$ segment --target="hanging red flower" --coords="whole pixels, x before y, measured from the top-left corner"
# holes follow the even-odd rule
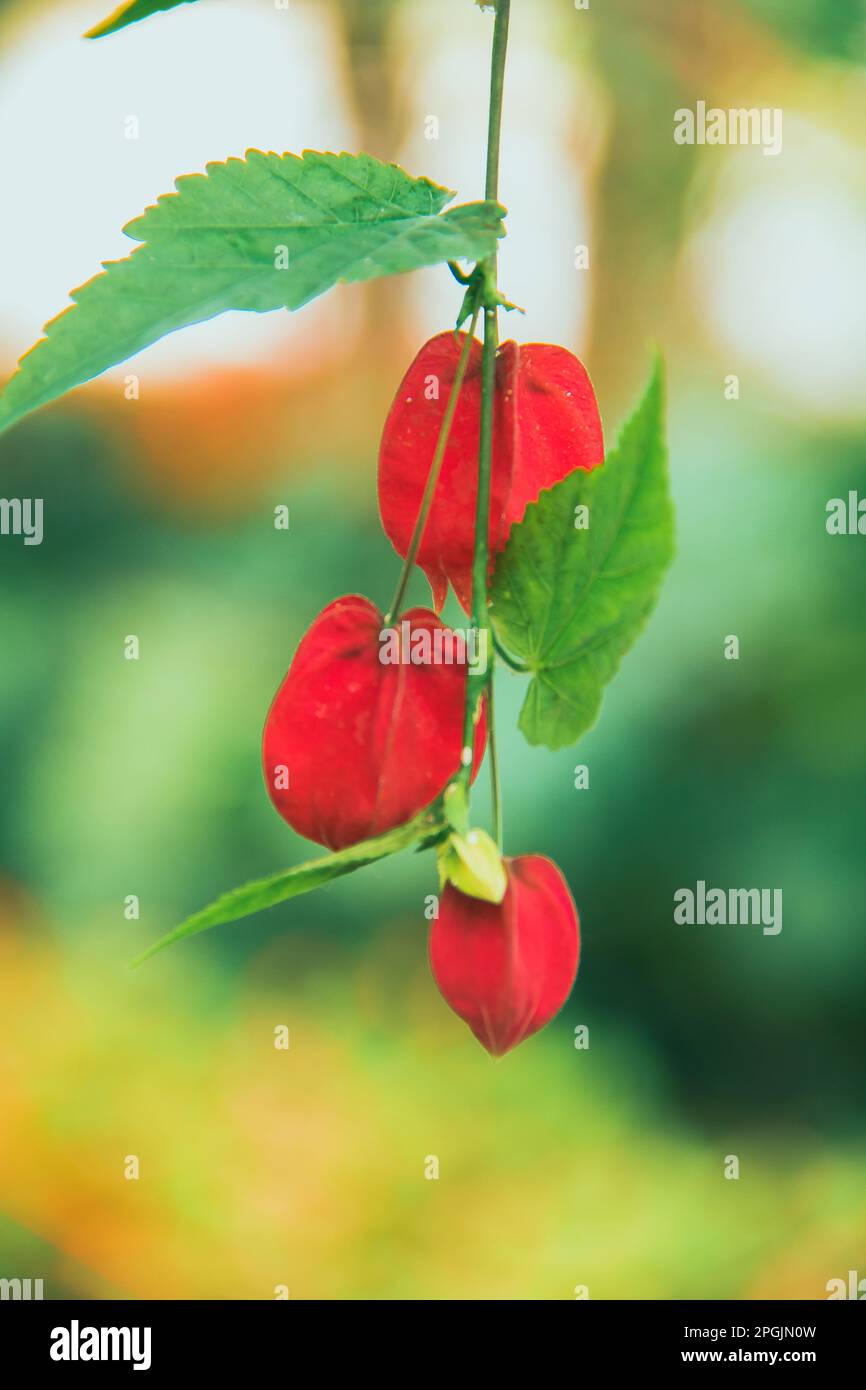
[[[439,988],[447,1003],[468,1025],[485,1048],[494,1056],[501,1056],[547,1024],[563,1006],[575,981],[580,951],[579,924],[576,908],[562,873],[550,859],[534,854],[504,860],[509,883],[503,900],[499,905],[466,895],[449,883],[444,889],[430,936],[430,964]]]
[[[267,716],[263,740],[263,767],[269,795],[280,815],[301,834],[332,849],[340,849],[403,824],[435,800],[461,763],[463,709],[467,666],[447,658],[461,651],[450,630],[430,610],[410,609],[386,635],[384,616],[367,598],[353,595],[337,599],[322,611],[305,634]],[[476,729],[474,775],[483,756],[486,733],[483,713]]]
[[[601,421],[592,384],[581,362],[564,348],[548,344],[519,344],[508,340],[497,353],[489,543],[491,557],[504,546],[509,530],[541,492],[579,468],[590,470],[603,462],[604,450]],[[401,557],[407,554],[465,335],[443,332],[429,340],[417,355],[401,383],[385,425],[380,448],[378,483],[380,513],[385,530]],[[435,494],[417,559],[432,586],[435,610],[441,610],[450,581],[465,611],[471,610],[471,575],[476,502],[481,399],[481,344],[473,342]]]

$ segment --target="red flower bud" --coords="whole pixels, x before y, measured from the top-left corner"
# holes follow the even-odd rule
[[[417,657],[426,642],[434,660],[421,665],[411,661],[412,644],[400,643],[400,661],[382,662],[384,617],[368,599],[356,595],[339,598],[324,609],[306,633],[266,718],[263,741],[263,766],[269,794],[279,814],[301,834],[332,849],[340,849],[405,823],[436,798],[461,764],[466,664],[445,664],[450,643],[438,639],[444,662],[436,663],[436,635],[450,632],[429,610],[413,609],[402,615],[395,630],[411,637]],[[473,777],[483,757],[486,732],[483,712],[476,729]]]
[[[604,451],[601,422],[592,385],[580,360],[563,348],[547,344],[519,344],[504,342],[497,355],[489,545],[491,557],[504,546],[509,530],[541,492],[579,468],[589,470],[603,462]],[[444,332],[431,339],[420,351],[403,379],[386,422],[380,449],[378,485],[383,527],[402,558],[407,554],[465,335]],[[430,581],[436,610],[442,609],[449,580],[466,612],[471,609],[471,573],[476,500],[481,398],[481,345],[474,341],[417,562]]]
[[[509,884],[503,901],[498,905],[467,896],[450,884],[444,889],[430,936],[430,960],[434,977],[445,1000],[493,1056],[501,1056],[547,1024],[563,1006],[573,986],[578,964],[580,944],[578,914],[564,878],[555,863],[543,856],[529,855],[505,860]]]

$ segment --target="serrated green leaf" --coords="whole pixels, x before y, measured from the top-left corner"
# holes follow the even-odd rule
[[[404,849],[431,843],[445,826],[435,811],[427,810],[403,826],[345,849],[293,867],[274,876],[249,883],[224,894],[207,907],[194,914],[139,955],[130,963],[133,968],[173,943],[211,928],[243,918],[320,887],[329,882]]]
[[[91,39],[106,36],[140,20],[150,17],[157,13],[177,7],[184,3],[192,3],[194,0],[125,0],[122,4],[106,19],[85,33],[84,37]]]
[[[170,333],[228,310],[264,311],[299,308],[338,283],[364,281],[454,259],[478,260],[492,252],[502,231],[503,208],[488,201],[441,211],[454,195],[448,190],[367,156],[306,151],[300,156],[248,151],[246,158],[208,165],[206,174],[179,177],[175,189],[123,230],[143,244],[124,260],[107,263],[102,273],[71,294],[75,303],[47,325],[44,338],[24,356],[0,399],[0,430]]]
[[[604,688],[641,631],[656,602],[664,573],[674,553],[674,520],[669,488],[664,431],[664,385],[662,365],[658,360],[647,392],[603,466],[589,473],[579,470],[542,494],[513,529],[497,563],[491,590],[491,616],[500,644],[527,665],[533,675],[520,716],[520,727],[530,744],[559,748],[575,742],[597,720]],[[588,507],[589,528],[575,529],[579,507]]]

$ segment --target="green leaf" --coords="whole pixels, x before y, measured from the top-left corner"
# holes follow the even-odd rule
[[[329,882],[406,848],[432,843],[442,831],[444,823],[439,820],[435,811],[427,810],[403,826],[345,849],[296,866],[271,877],[249,883],[224,894],[207,907],[194,914],[144,951],[131,962],[132,969],[173,943],[211,928],[243,918],[320,887]]]
[[[174,8],[183,3],[192,3],[192,0],[125,0],[108,18],[85,33],[84,37],[92,39],[102,37],[117,31],[137,21],[150,17],[156,13]]]
[[[124,229],[129,236],[144,243],[123,260],[106,263],[104,271],[71,294],[75,303],[46,326],[46,336],[25,355],[0,400],[0,429],[153,343],[167,333],[232,309],[264,312],[280,308],[297,309],[340,282],[363,281],[453,259],[477,260],[491,253],[502,230],[503,208],[492,202],[468,204],[441,212],[454,194],[424,178],[413,178],[395,165],[386,165],[368,156],[307,151],[300,157],[249,150],[246,157],[208,165],[206,174],[179,177],[175,189]]]
[[[674,554],[674,523],[664,439],[664,384],[662,363],[658,360],[647,392],[603,466],[589,473],[578,470],[541,495],[512,530],[497,563],[491,590],[491,616],[500,645],[522,660],[533,675],[518,723],[529,743],[556,749],[573,743],[597,720],[605,686],[637,638],[657,600],[663,576]],[[579,506],[588,508],[589,528],[576,530]]]

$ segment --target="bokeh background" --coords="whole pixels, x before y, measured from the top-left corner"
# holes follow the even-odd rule
[[[218,891],[306,858],[310,850],[272,812],[261,782],[258,745],[265,711],[304,628],[332,596],[359,590],[384,605],[399,565],[376,520],[375,461],[382,419],[405,366],[426,335],[453,322],[461,294],[444,269],[334,294],[296,315],[232,315],[174,338],[21,425],[0,442],[0,494],[45,498],[44,545],[0,541],[0,1277],[44,1277],[47,1297],[267,1298],[406,1299],[591,1298],[824,1298],[827,1280],[866,1270],[863,802],[866,779],[864,538],[826,535],[826,501],[866,487],[866,18],[861,0],[607,0],[577,12],[569,0],[514,0],[501,181],[512,230],[502,254],[502,288],[528,312],[503,326],[517,338],[560,340],[588,362],[611,440],[647,374],[653,341],[667,354],[679,554],[653,622],[608,692],[600,724],[573,751],[531,751],[514,731],[522,681],[506,672],[497,681],[507,850],[548,852],[565,868],[581,913],[585,954],[573,999],[549,1030],[495,1065],[439,999],[426,965],[424,896],[436,889],[430,856],[397,858],[260,917],[190,940],[130,974],[128,958]],[[119,229],[183,173],[245,149],[364,148],[475,197],[481,189],[490,19],[467,0],[202,1],[93,45],[79,39],[109,0],[0,4],[0,138],[7,210],[0,224],[0,373],[7,373],[73,287],[127,248]],[[706,104],[783,108],[784,152],[674,145],[673,111]],[[702,878],[714,886],[783,888],[784,928],[675,926],[672,894]],[[141,660],[123,660],[128,633],[140,636]],[[277,504],[291,507],[288,533],[272,526]],[[575,764],[589,765],[590,789],[574,790]],[[722,658],[727,635],[739,636],[740,660]],[[726,1155],[739,1156],[740,1180],[724,1180]],[[140,896],[140,920],[123,916],[128,894]],[[140,1180],[123,1178],[128,1154],[140,1159]],[[279,1024],[290,1027],[290,1050],[274,1049]],[[125,399],[128,373],[139,375],[140,399]],[[439,1157],[439,1181],[424,1178],[426,1156]],[[589,1050],[574,1048],[576,1026],[589,1026]],[[488,814],[482,775],[476,816]]]

